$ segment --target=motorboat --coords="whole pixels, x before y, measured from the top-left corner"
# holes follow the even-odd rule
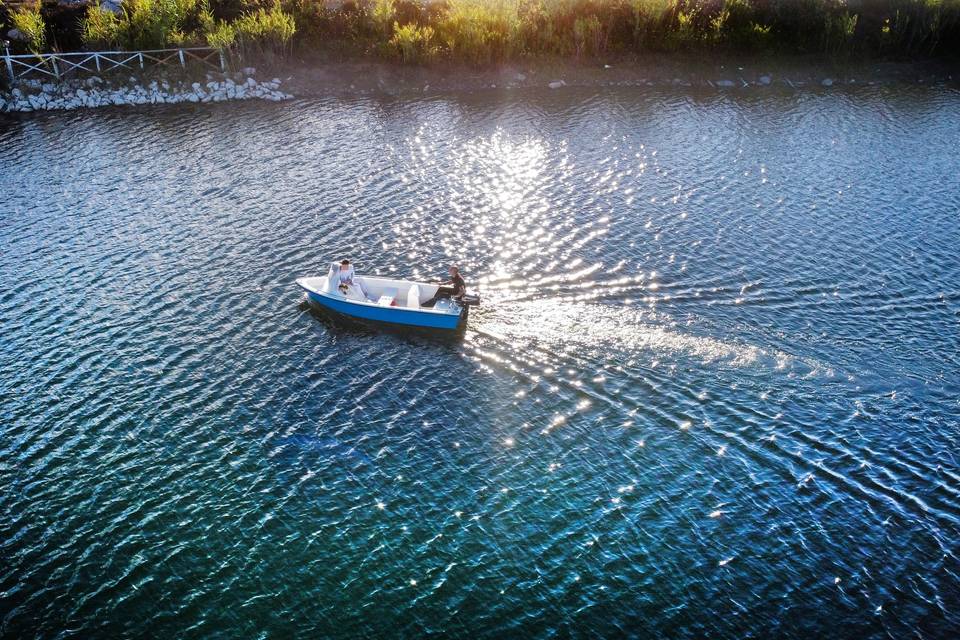
[[[339,266],[334,262],[326,276],[306,277],[297,279],[296,284],[306,291],[306,296],[311,303],[345,316],[361,320],[442,330],[455,330],[465,327],[470,306],[478,305],[480,300],[477,295],[466,295],[459,299],[440,299],[431,307],[422,307],[423,303],[431,299],[437,292],[439,285],[429,283],[355,274],[353,286],[339,285]]]

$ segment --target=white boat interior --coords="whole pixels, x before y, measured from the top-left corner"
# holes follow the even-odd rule
[[[335,269],[331,269],[327,276],[310,277],[297,280],[300,285],[315,292],[361,304],[391,307],[402,307],[427,312],[448,314],[460,312],[461,306],[448,299],[440,299],[432,308],[420,306],[435,295],[440,286],[433,284],[362,275],[358,274],[354,276],[354,284],[347,287],[346,292],[342,292],[339,287],[339,272]]]

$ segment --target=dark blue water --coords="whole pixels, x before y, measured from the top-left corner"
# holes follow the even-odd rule
[[[180,637],[269,638],[662,636],[674,638],[951,637],[960,623],[960,94],[955,89],[896,87],[819,92],[561,91],[387,99],[327,100],[38,115],[0,122],[0,636],[12,638]],[[464,336],[453,341],[352,326],[310,313],[293,281],[345,256],[363,271],[432,279],[456,261],[484,297]]]

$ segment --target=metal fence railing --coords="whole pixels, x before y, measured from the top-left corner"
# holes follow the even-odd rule
[[[123,70],[136,71],[156,67],[174,67],[185,68],[190,64],[206,66],[221,72],[227,72],[227,61],[223,51],[215,48],[201,47],[136,51],[120,51],[30,54],[12,55],[8,46],[4,44],[3,64],[12,84],[31,76],[50,77],[58,80],[67,77],[83,74],[97,74]]]

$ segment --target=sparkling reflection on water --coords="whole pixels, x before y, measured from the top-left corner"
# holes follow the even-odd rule
[[[348,637],[445,634],[488,637],[587,634],[685,637],[946,635],[960,623],[957,548],[960,531],[960,465],[958,461],[960,210],[960,96],[950,88],[902,88],[823,93],[561,92],[489,93],[408,100],[329,100],[36,116],[1,123],[0,278],[0,634],[6,637],[209,636]],[[339,256],[353,256],[362,271],[435,278],[449,261],[459,262],[484,297],[464,337],[453,341],[346,325],[308,311],[292,281]]]

